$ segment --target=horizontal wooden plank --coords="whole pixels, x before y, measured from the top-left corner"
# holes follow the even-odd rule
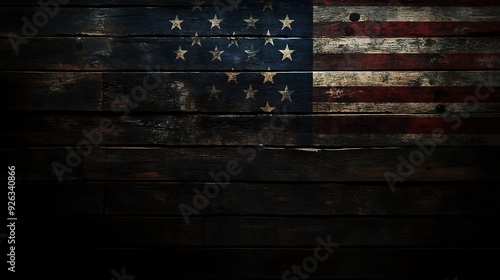
[[[219,2],[213,1],[197,1],[175,0],[147,0],[146,2],[142,0],[73,0],[69,1],[59,0],[57,1],[65,6],[113,6],[140,6],[153,7],[157,6],[174,7],[189,7],[193,8],[194,6],[207,7],[218,7],[221,9],[225,7],[229,9],[232,5],[235,10],[238,5],[238,9],[244,9],[250,7],[264,9],[265,4],[258,1],[253,1],[237,0],[230,2],[223,0]],[[39,6],[38,0],[21,0],[17,1],[13,0],[4,0],[0,6]],[[312,4],[312,0],[297,0],[292,2],[285,0],[273,0],[273,9],[282,5],[289,4]],[[480,0],[479,2],[488,1],[486,0]],[[195,2],[201,2],[199,5]],[[270,11],[268,7],[266,11]],[[198,9],[194,11],[199,11]]]
[[[318,244],[317,237],[331,236],[331,241],[346,247],[379,247],[383,246],[402,247],[412,247],[416,246],[448,248],[481,247],[495,247],[499,245],[497,224],[500,218],[496,217],[436,217],[388,218],[370,217],[354,218],[350,217],[322,218],[221,217],[203,218],[191,218],[188,226],[183,218],[161,217],[70,217],[66,218],[48,217],[38,217],[35,219],[25,218],[22,229],[26,232],[31,232],[49,221],[61,236],[58,240],[53,241],[55,247],[63,247],[78,242],[79,248],[124,248],[158,246],[193,246],[256,247],[313,247]],[[51,235],[48,233],[42,233],[43,237]]]
[[[0,145],[9,147],[54,146],[73,146],[82,145],[83,149],[93,150],[99,145],[116,146],[141,146],[146,145],[173,146],[188,145],[223,146],[253,145],[290,146],[339,146],[343,147],[370,146],[379,146],[381,141],[386,141],[383,146],[415,145],[415,141],[420,138],[433,139],[432,135],[437,128],[448,137],[454,137],[441,142],[437,141],[438,145],[452,146],[466,143],[478,145],[497,145],[500,138],[499,118],[496,114],[490,115],[477,114],[472,117],[462,117],[457,114],[443,116],[427,115],[313,115],[283,115],[279,116],[263,115],[153,115],[121,117],[78,115],[42,115],[38,114],[16,115],[16,121],[8,124],[4,129],[5,138],[0,141]]]
[[[357,37],[387,38],[404,37],[440,37],[453,36],[480,37],[497,36],[500,32],[500,26],[497,24],[486,24],[482,22],[318,22],[314,24],[314,37],[336,37],[340,36]]]
[[[60,259],[61,267],[50,274],[57,279],[73,275],[77,279],[109,279],[117,275],[151,279],[159,278],[194,279],[280,279],[285,271],[292,270],[292,265],[302,266],[305,259],[314,257],[314,248],[293,249],[277,248],[241,248],[237,249],[217,248],[157,248],[141,249],[133,248],[113,250],[109,249],[72,251],[69,249],[63,250],[34,251],[26,262],[43,271],[47,270],[55,256],[59,256],[63,253],[67,257]],[[398,249],[394,248],[378,249],[348,249],[335,247],[329,258],[319,263],[316,271],[307,274],[313,279],[444,279],[465,279],[486,278],[495,273],[495,260],[500,257],[499,249]],[[328,253],[321,248],[320,257]],[[28,273],[20,270],[23,275]],[[159,266],[157,260],[162,260]],[[289,277],[294,277],[293,272]],[[306,274],[302,267],[302,273]]]
[[[132,111],[185,112],[263,112],[262,108],[268,102],[279,111],[284,111],[286,106],[286,112],[312,112],[312,72],[283,72],[271,70],[266,70],[261,72],[251,72],[245,71],[240,73],[236,71],[192,73],[187,72],[177,73],[169,73],[159,72],[153,73],[155,78],[160,80],[158,86],[148,91],[144,101],[136,102],[138,107],[128,105],[126,101],[121,101],[121,96],[125,95],[133,102],[132,92],[136,86],[144,86],[144,79],[148,79],[147,73],[103,73],[105,94],[104,105],[105,110],[112,110],[119,111],[127,107]],[[287,86],[292,92],[290,98],[283,100],[283,95],[279,92],[284,91]],[[214,87],[218,92],[215,97],[211,94]],[[153,79],[149,78],[148,83],[153,83]]]
[[[402,157],[407,159],[416,148],[340,149],[299,149],[265,148],[262,152],[250,147],[241,149],[233,148],[96,148],[84,161],[84,179],[97,181],[108,180],[198,182],[214,181],[213,176],[219,176],[223,183],[227,176],[231,182],[288,181],[314,181],[318,182],[347,181],[385,181],[384,173],[388,171],[396,174]],[[496,163],[500,152],[498,147],[458,147],[448,148],[440,147],[407,177],[407,181],[499,181]],[[55,161],[65,165],[68,152],[64,149],[22,149],[1,151],[6,165],[13,165],[25,171],[19,174],[18,180],[48,180],[57,181],[58,179],[51,165]],[[67,181],[82,179],[81,164],[69,171],[63,172],[62,177]],[[230,161],[230,171],[238,176],[231,176],[225,171]],[[302,166],[298,171],[295,166]]]
[[[212,181],[211,172],[223,182],[227,177],[231,182],[244,181],[252,182],[265,181],[315,181],[319,182],[336,181],[385,181],[384,172],[389,171],[397,174],[397,166],[400,162],[400,157],[407,157],[417,148],[355,149],[298,149],[266,148],[259,152],[252,148],[134,148],[103,148],[96,150],[85,159],[84,178],[88,180],[174,181]],[[500,152],[499,147],[460,147],[446,148],[436,148],[432,156],[428,158],[408,177],[408,181],[499,181],[496,163]],[[225,171],[229,162],[229,171],[238,176],[231,176]]]
[[[304,71],[312,68],[312,40],[296,38],[275,38],[274,45],[270,44],[265,45],[266,37],[256,38],[242,37],[238,43],[239,47],[229,45],[229,38],[206,37],[202,40],[203,50],[198,49],[199,45],[192,45],[193,39],[189,37],[165,37],[161,38],[149,37],[120,38],[102,37],[84,37],[72,38],[60,37],[58,38],[31,38],[28,44],[19,45],[19,53],[16,55],[9,38],[0,38],[0,51],[5,54],[0,58],[0,70],[58,70],[71,71],[130,70],[143,71],[149,67],[154,68],[158,65],[161,70],[184,71],[217,71],[246,70],[265,71],[270,68],[274,71]],[[185,53],[185,60],[177,58],[175,51],[180,47],[189,52]],[[283,55],[279,50],[285,50],[287,45],[293,51],[291,60]],[[224,51],[219,60],[214,52],[217,46],[217,51]],[[246,51],[259,51],[253,56],[249,55]]]
[[[240,9],[224,10],[224,6],[209,5],[202,8],[193,10],[194,5],[173,6],[166,8],[158,7],[102,8],[71,8],[63,7],[41,28],[37,28],[37,32],[27,31],[34,33],[30,37],[73,36],[192,36],[197,32],[201,36],[231,35],[233,31],[239,36],[264,36],[269,29],[273,36],[279,36],[312,37],[312,11],[312,6],[298,2],[281,2],[273,4],[274,13],[268,8],[263,12],[263,4],[259,1],[248,1]],[[26,17],[30,20],[41,8],[24,8],[10,7],[0,9],[0,17],[4,18],[6,23],[0,27],[0,36],[8,36],[11,32],[21,35],[24,31],[22,18]],[[287,28],[282,29],[283,25],[279,20],[285,19],[285,15],[294,20],[292,29]],[[250,18],[251,14],[257,21],[254,28],[247,28],[248,24],[243,20]],[[212,28],[210,20],[214,19],[214,15],[218,15],[218,19],[223,19],[219,27]],[[175,28],[169,20],[173,20],[177,17],[181,22],[181,29]]]
[[[311,3],[320,6],[336,5],[343,6],[383,6],[387,5],[392,6],[498,6],[497,0],[479,0],[475,1],[467,0],[442,0],[438,2],[430,0],[345,0],[297,0],[292,3]],[[65,6],[153,6],[165,6],[169,7],[182,6],[194,6],[193,1],[177,0],[149,0],[146,2],[139,0],[73,0],[71,1],[58,1]],[[39,6],[38,0],[4,0],[0,6]],[[219,3],[212,1],[202,1],[205,2],[199,5],[202,7],[209,7],[219,4],[222,8],[224,4],[230,5],[231,2],[220,1],[223,3]],[[244,7],[253,6],[255,2],[242,0],[239,4],[239,7]],[[290,3],[290,1],[284,0],[274,0],[273,7],[285,3]],[[259,1],[254,5],[259,5],[263,8],[264,4]],[[236,1],[235,4],[240,1]]]
[[[68,73],[60,72],[56,73],[12,72],[0,72],[0,82],[9,93],[4,95],[5,100],[0,106],[1,110],[32,110],[81,111],[101,111],[103,98],[102,85],[102,73]]]
[[[313,102],[313,111],[316,113],[338,113],[336,112],[347,113],[374,112],[402,114],[415,113],[435,113],[444,110],[448,112],[466,112],[471,110],[472,106],[465,103],[417,103],[409,102],[405,103],[385,102],[376,103],[370,102],[351,103],[344,101],[341,102],[334,101],[330,102]],[[500,103],[487,103],[479,104],[478,102],[477,109],[473,112],[499,112],[500,108]]]
[[[377,54],[350,53],[343,54],[314,54],[314,70],[371,70],[375,71],[386,70],[463,70],[485,70],[500,69],[500,55],[496,54],[478,54],[474,55],[468,54]]]
[[[387,86],[395,87],[402,86],[437,87],[454,85],[458,87],[471,86],[476,86],[485,85],[485,81],[490,86],[496,86],[500,85],[499,75],[500,71],[464,71],[462,72],[456,71],[366,71],[331,71],[327,72],[313,72],[313,87],[343,87],[356,86],[361,87],[374,86],[378,87]]]
[[[415,86],[398,87],[388,86],[369,86],[361,87],[357,86],[319,87],[315,87],[313,100],[317,103],[323,103],[327,102],[336,103],[337,106],[344,106],[355,105],[361,103],[373,103],[377,104],[384,103],[392,103],[401,107],[410,106],[430,106],[434,103],[447,103],[445,110],[459,110],[459,108],[454,106],[460,106],[467,100],[476,94],[480,97],[484,95],[480,103],[484,105],[489,102],[494,103],[500,102],[500,95],[495,93],[500,91],[499,87],[485,85],[490,83],[485,75],[486,79],[474,86],[469,86],[463,87],[451,85],[452,81],[449,86],[434,86],[430,87],[419,84]],[[362,74],[360,73],[354,77],[363,78]],[[490,79],[493,81],[493,74]],[[477,87],[482,84],[483,86]],[[438,76],[434,76],[432,79]]]
[[[498,22],[500,19],[499,15],[500,11],[500,7],[418,7],[384,6],[315,6],[313,10],[314,22],[339,22],[362,21],[389,22]],[[352,14],[356,14],[356,17],[351,17]]]
[[[497,6],[499,3],[495,0],[480,0],[476,1],[466,0],[443,0],[439,1],[427,0],[313,0],[313,4],[319,6],[471,6]]]
[[[430,37],[428,38],[315,38],[313,41],[314,52],[318,54],[338,54],[351,53],[374,54],[434,54],[438,53],[445,54],[457,53],[464,54],[480,54],[491,53],[489,54],[499,53],[500,45],[500,39],[492,38],[480,38],[452,37],[444,38]]]
[[[396,188],[397,192],[390,192],[386,184],[364,183],[324,184],[302,183],[289,184],[241,183],[231,183],[215,197],[210,199],[210,203],[200,211],[199,216],[236,215],[300,216],[377,215],[500,215],[500,206],[497,202],[500,198],[500,190],[495,183],[478,183],[402,184]],[[105,214],[112,215],[180,215],[179,204],[193,205],[194,189],[205,192],[206,183],[122,183],[105,183]],[[52,184],[43,184],[43,188],[52,186]],[[80,194],[76,188],[74,195]],[[66,208],[57,208],[62,211]],[[212,187],[214,183],[207,185]],[[83,187],[84,184],[76,184]]]
[[[316,238],[331,235],[331,241],[344,247],[357,246],[393,246],[454,247],[496,247],[499,243],[497,238],[498,232],[495,225],[500,219],[495,217],[481,218],[457,218],[453,217],[439,218],[435,217],[413,218],[328,218],[321,219],[309,218],[261,218],[216,217],[205,220],[205,240],[208,244],[218,246],[313,246],[317,244]]]
[[[125,72],[0,72],[0,80],[8,86],[11,94],[6,95],[7,102],[2,103],[2,109],[9,111],[112,111],[121,115],[127,110],[134,112],[263,113],[262,107],[268,102],[275,108],[274,112],[305,113],[396,113],[401,114],[424,113],[459,112],[469,111],[473,106],[464,102],[477,95],[486,96],[480,100],[473,112],[499,112],[500,95],[496,94],[500,88],[493,85],[498,72],[424,72],[420,77],[417,73],[410,79],[401,72],[375,72],[371,74],[364,72],[344,72],[357,78],[350,80],[346,79],[344,86],[318,87],[312,88],[312,72],[278,72],[268,71],[239,73],[235,71],[226,72],[178,73],[152,72]],[[354,86],[364,80],[363,76],[377,75],[382,82],[385,74],[393,75],[394,79],[401,80],[406,79],[408,86],[396,86],[365,84],[368,86]],[[136,86],[148,87],[145,96],[134,97],[132,93]],[[290,100],[284,100],[281,93],[287,85],[292,92]],[[219,92],[216,99],[210,93],[214,84]],[[438,78],[447,86],[430,86]],[[340,84],[341,77],[338,73],[333,78],[333,83]],[[250,85],[254,91],[253,98],[247,98]],[[464,77],[468,86],[455,86],[456,83],[464,83]],[[272,81],[266,81],[266,74],[272,75]],[[344,58],[340,57],[337,61],[330,61],[334,64]],[[234,80],[229,78],[232,74],[236,75]]]

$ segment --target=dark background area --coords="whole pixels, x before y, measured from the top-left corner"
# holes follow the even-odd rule
[[[274,1],[275,21],[265,21],[262,1],[245,1],[239,8],[261,18],[266,27],[246,30],[244,21],[237,28],[241,50],[259,45],[262,49],[259,59],[250,63],[239,62],[235,47],[228,48],[229,39],[219,46],[226,51],[224,63],[212,63],[209,51],[196,52],[191,43],[194,29],[199,31],[206,48],[233,34],[224,29],[207,29],[206,17],[214,15],[213,1],[206,1],[199,14],[188,1],[88,0],[70,1],[15,54],[8,33],[21,34],[23,16],[30,18],[41,10],[36,1],[5,1],[0,4],[0,82],[2,89],[3,130],[0,145],[2,182],[7,182],[7,166],[16,165],[16,277],[41,277],[49,279],[119,279],[118,275],[135,276],[134,280],[153,279],[280,279],[285,271],[314,255],[320,237],[341,245],[310,274],[310,279],[472,279],[497,276],[500,247],[499,89],[496,82],[490,98],[453,130],[442,114],[461,111],[453,106],[476,92],[475,81],[466,86],[453,85],[473,70],[483,77],[499,78],[500,58],[494,41],[500,34],[499,18],[487,22],[419,23],[383,23],[379,34],[364,34],[369,26],[352,15],[343,23],[316,23],[313,29],[312,1]],[[312,55],[313,38],[326,37],[448,37],[484,39],[484,48],[491,48],[490,54],[358,54]],[[324,92],[329,88],[313,87],[313,71],[449,71],[449,86],[422,87],[418,82],[401,87],[338,87],[341,97],[326,99]],[[434,152],[392,191],[383,177],[386,171],[397,173],[397,163],[419,149],[413,140],[430,139],[432,130],[443,127],[449,140],[437,145]],[[440,6],[498,8],[498,1],[393,1],[315,0],[315,6],[335,6],[398,7]],[[228,163],[242,170],[186,224],[178,205],[193,206],[194,188],[203,192],[205,185],[215,186],[212,174],[228,170]],[[68,147],[75,150],[80,141],[98,138],[103,120],[114,126],[85,157],[59,180],[53,169],[54,162],[67,164]],[[162,81],[135,108],[131,90],[151,74],[146,68],[159,69]],[[265,51],[263,35],[270,25],[277,49],[293,43],[297,48],[293,63]],[[277,104],[275,111],[285,129],[271,132],[273,139],[263,144],[261,131],[276,120],[261,109],[266,103]],[[391,103],[390,107],[361,105],[357,111],[336,109],[335,105],[369,102]],[[197,62],[174,60],[178,44],[198,58]],[[289,12],[296,21],[292,35],[278,23]],[[244,92],[251,83],[261,92],[253,103],[246,102]],[[280,93],[286,84],[295,90],[292,103],[282,102]],[[270,65],[277,74],[273,83],[262,84],[262,75]],[[175,14],[192,21],[183,24],[183,30],[171,30]],[[228,82],[227,72],[239,71],[238,83]],[[222,91],[217,101],[209,95],[212,84]],[[6,239],[1,239],[2,271],[7,250]],[[321,102],[331,102],[334,108],[318,110]],[[226,21],[238,18],[227,11]],[[15,279],[10,273],[4,279]]]

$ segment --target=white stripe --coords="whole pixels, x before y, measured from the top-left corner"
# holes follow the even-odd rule
[[[500,39],[494,38],[437,38],[433,37],[431,38],[315,38],[313,47],[314,53],[327,54],[354,53],[375,54],[389,54],[398,53],[402,54],[443,53],[500,53]]]
[[[335,87],[358,86],[422,86],[426,87],[439,86],[478,86],[483,84],[489,86],[500,86],[500,71],[332,71],[328,72],[313,72],[313,87]]]
[[[350,22],[349,16],[353,13],[361,15],[359,21],[386,22],[491,22],[500,21],[500,7],[416,7],[412,6],[400,7],[350,6],[314,6],[314,22]]]
[[[367,102],[313,102],[313,113],[357,113],[361,112],[372,113],[386,113],[407,114],[416,113],[420,114],[425,113],[436,113],[436,107],[439,105],[444,105],[446,109],[446,112],[472,112],[476,113],[493,112],[500,112],[500,103],[480,103],[476,104],[472,103],[426,103],[422,102],[418,103],[409,103]],[[470,94],[473,95],[474,91]]]

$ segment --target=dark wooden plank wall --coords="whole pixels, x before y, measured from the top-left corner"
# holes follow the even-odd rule
[[[447,129],[448,141],[436,144],[435,152],[392,192],[384,180],[385,171],[396,171],[401,155],[406,157],[416,150],[415,140],[439,127],[450,127],[443,120],[442,111],[463,112],[462,108],[435,104],[457,103],[474,92],[473,77],[458,72],[437,74],[466,83],[461,87],[426,88],[416,84],[411,88],[349,88],[344,90],[383,94],[389,89],[399,94],[392,102],[404,102],[391,107],[362,107],[312,111],[312,99],[300,95],[279,121],[288,125],[263,144],[259,132],[274,121],[272,116],[231,96],[220,97],[227,106],[221,106],[206,95],[205,81],[223,80],[226,92],[237,88],[235,84],[225,84],[228,70],[219,64],[192,64],[188,67],[173,61],[171,50],[191,40],[191,30],[170,32],[168,20],[178,13],[189,14],[193,6],[186,1],[88,0],[70,1],[15,54],[7,35],[21,30],[23,16],[31,16],[41,9],[34,0],[0,2],[0,51],[0,81],[3,86],[4,127],[1,140],[2,168],[14,164],[17,170],[18,232],[18,269],[21,276],[32,270],[51,279],[114,279],[123,273],[144,279],[281,279],[284,272],[313,254],[320,237],[341,245],[310,275],[311,279],[471,279],[497,274],[496,261],[500,257],[499,120],[499,88],[455,129]],[[350,64],[342,62],[346,55],[327,55],[314,65],[317,71],[381,70],[418,71],[478,70],[480,74],[500,71],[499,55],[492,53],[472,62],[466,54],[443,60],[453,61],[439,65],[427,62],[444,56],[434,54],[409,62],[368,62],[363,55],[347,57]],[[434,36],[445,38],[456,35],[456,28],[467,25],[460,37],[496,39],[500,31],[499,23],[457,23],[444,26],[428,24],[427,29],[416,29],[410,24],[396,28],[387,23],[377,37]],[[499,6],[496,0],[425,1],[315,1],[315,5],[360,6]],[[315,34],[299,29],[298,39],[276,34],[275,42],[282,44],[328,34],[357,37],[367,23],[318,24]],[[194,190],[215,185],[213,171],[227,186],[185,224],[178,205],[193,205]],[[149,66],[164,81],[136,106],[116,98],[142,82]],[[280,81],[307,81],[311,74],[305,70],[310,58],[297,58],[292,67],[275,63],[277,91]],[[57,176],[52,167],[54,160],[66,164],[68,152],[77,149],[79,141],[92,138],[96,142],[87,155]],[[249,74],[239,83],[251,83],[270,62],[266,58],[244,68]],[[240,38],[241,44],[250,45],[263,36],[250,30]],[[306,1],[282,1],[274,5],[300,11]],[[231,36],[216,29],[200,35],[208,45],[216,37]],[[421,105],[405,107],[404,99],[419,95]],[[181,80],[189,80],[192,96],[186,98]],[[225,178],[220,172],[240,169],[239,173]],[[338,103],[364,102],[343,96]],[[311,85],[305,82],[295,91],[310,90]],[[247,1],[248,8],[262,5],[261,1]],[[313,100],[325,98],[319,88]],[[212,0],[203,6],[210,10]]]

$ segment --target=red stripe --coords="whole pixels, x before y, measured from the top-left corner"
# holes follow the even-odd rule
[[[500,69],[500,54],[354,54],[351,53],[347,54],[314,54],[314,70],[396,70],[400,69],[409,70],[485,70]]]
[[[498,124],[500,119],[496,118],[460,118],[462,123],[456,130],[452,128],[457,124],[457,121],[452,121],[446,122],[443,117],[436,118],[398,117],[359,116],[353,117],[335,117],[335,118],[324,116],[326,117],[314,117],[314,123],[315,133],[322,134],[431,134],[437,128],[443,129],[445,134],[500,134],[500,127]]]
[[[476,87],[331,87],[314,87],[313,102],[376,102],[399,103],[423,102],[442,103],[463,103],[468,97],[476,95]],[[490,94],[489,98],[480,102],[500,102],[500,94]],[[489,89],[483,88],[479,93],[482,95],[486,95]],[[500,92],[500,87],[493,87],[494,92]]]
[[[500,36],[500,24],[491,24],[480,22],[314,22],[314,37],[329,37],[344,36],[381,38],[402,37],[421,37],[458,36],[478,36],[482,37],[491,36]]]
[[[500,2],[497,0],[401,0],[397,1],[391,0],[314,0],[313,3],[318,6],[499,6]]]

